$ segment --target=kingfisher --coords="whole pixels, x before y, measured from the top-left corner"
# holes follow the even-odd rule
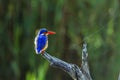
[[[56,33],[52,31],[48,31],[47,29],[43,28],[42,29],[41,28],[37,34],[37,36],[36,36],[34,41],[36,54],[45,53],[43,52],[47,49],[48,45],[48,35],[51,35]]]

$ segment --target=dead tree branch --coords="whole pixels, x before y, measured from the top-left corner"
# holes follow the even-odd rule
[[[118,80],[120,80],[120,72],[119,75]]]
[[[49,61],[51,66],[62,69],[63,70],[69,74],[74,80],[92,80],[92,78],[91,78],[88,64],[88,57],[87,48],[87,44],[85,43],[83,44],[82,53],[82,63],[80,69],[78,66],[74,64],[68,63],[64,61],[52,56],[46,52],[45,51],[42,55],[45,59]]]

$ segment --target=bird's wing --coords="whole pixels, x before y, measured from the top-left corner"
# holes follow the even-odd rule
[[[47,36],[45,35],[39,35],[41,36],[37,36],[35,39],[35,49],[37,54],[41,53],[41,50],[46,46],[47,40]]]

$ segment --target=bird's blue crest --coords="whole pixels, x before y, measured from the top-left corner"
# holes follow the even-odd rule
[[[40,29],[40,30],[39,34],[43,34],[44,32],[48,32],[48,30],[44,28]]]

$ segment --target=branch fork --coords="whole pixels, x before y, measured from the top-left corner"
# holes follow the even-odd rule
[[[88,62],[88,57],[87,48],[87,44],[85,43],[83,43],[82,52],[82,62],[81,67],[78,67],[76,64],[68,63],[60,59],[53,56],[52,56],[46,52],[45,51],[42,55],[45,59],[49,61],[51,66],[61,69],[68,73],[73,79],[74,80],[92,80],[89,69]]]

